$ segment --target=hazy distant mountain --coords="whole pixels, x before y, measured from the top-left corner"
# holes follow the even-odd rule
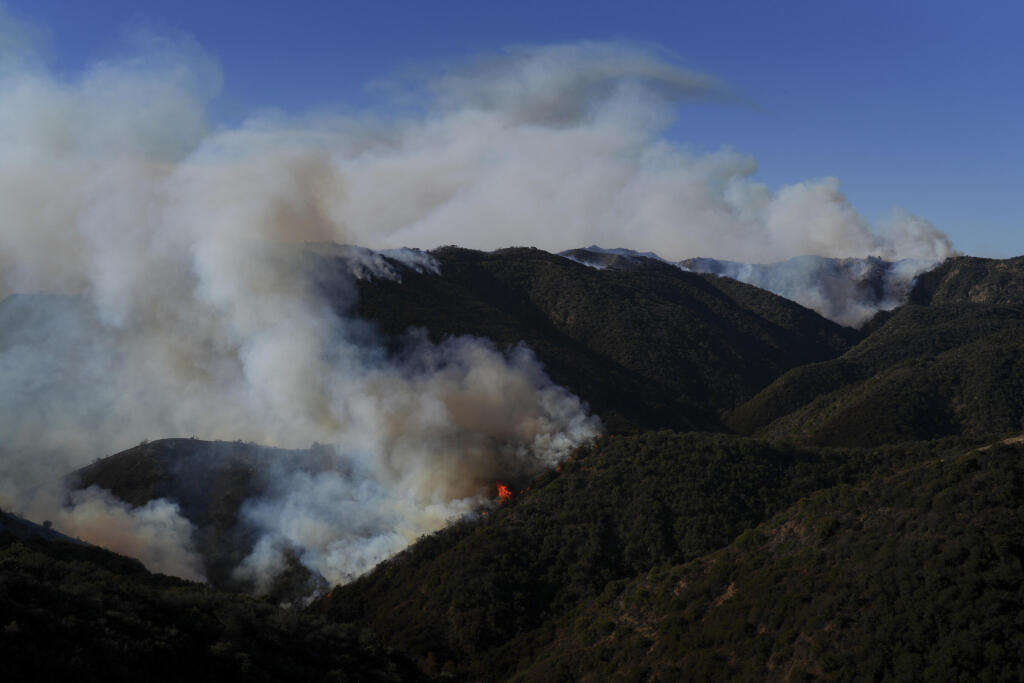
[[[594,244],[588,247],[561,251],[558,255],[568,258],[581,264],[597,268],[630,268],[643,267],[651,261],[667,263],[664,259],[652,252],[638,252],[633,250],[620,248],[612,249],[604,249]]]

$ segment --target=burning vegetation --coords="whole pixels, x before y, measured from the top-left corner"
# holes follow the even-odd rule
[[[512,494],[511,489],[503,484],[497,483],[496,485],[497,489],[498,499],[503,503],[507,502],[511,500]]]

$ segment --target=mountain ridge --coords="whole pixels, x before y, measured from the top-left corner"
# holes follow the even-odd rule
[[[413,326],[426,328],[432,339],[463,334],[486,337],[505,347],[525,341],[544,364],[553,380],[585,399],[615,432],[631,427],[658,428],[721,429],[720,415],[801,359],[832,357],[860,338],[858,333],[832,323],[794,303],[742,283],[684,272],[676,267],[651,261],[642,271],[595,271],[553,254],[533,249],[504,249],[488,253],[449,247],[428,252],[438,261],[440,275],[403,271],[402,281],[359,281],[358,313],[394,338]],[[724,376],[713,375],[721,367]]]
[[[279,602],[321,591],[309,607],[275,615],[261,602],[208,589],[214,615],[261,643],[295,643],[275,623],[286,618],[337,634],[352,673],[365,661],[382,676],[449,680],[770,679],[869,677],[932,678],[951,670],[967,677],[1019,675],[1017,621],[1024,610],[1021,444],[1003,440],[1024,427],[1024,257],[1000,261],[958,257],[918,277],[906,303],[857,331],[836,325],[790,301],[728,278],[685,271],[644,255],[606,254],[615,265],[599,270],[538,250],[515,248],[488,253],[449,247],[401,259],[323,248],[310,255],[325,297],[336,287],[350,287],[336,302],[379,331],[386,353],[400,354],[409,339],[469,334],[488,338],[499,350],[527,342],[553,378],[564,380],[606,420],[607,432],[556,467],[514,485],[356,579],[329,592],[297,560],[266,599]],[[284,450],[234,442],[169,439],[144,443],[86,467],[68,481],[79,487],[97,486],[135,507],[160,497],[174,501],[196,526],[196,538],[218,583],[228,585],[232,567],[252,546],[238,511],[265,488],[273,460],[287,459],[311,476],[340,464],[328,450]],[[36,550],[12,550],[0,559],[39,600],[52,600],[31,567],[63,566],[45,540]],[[211,656],[278,666],[229,634]],[[103,618],[97,604],[70,601],[63,609],[80,623]],[[386,640],[398,654],[359,650],[355,633]],[[0,616],[35,610],[0,591]],[[147,625],[176,624],[181,614],[168,604]],[[339,274],[352,257],[366,268],[354,283]],[[110,591],[125,580],[98,573],[93,591]],[[219,633],[206,615],[199,622]]]
[[[957,434],[981,438],[1010,434],[1024,427],[1024,306],[1024,257],[1000,261],[958,257],[921,276],[908,303],[872,324],[869,334],[857,345],[838,358],[790,370],[734,411],[726,422],[738,432],[765,436],[789,434],[813,443],[840,445],[869,445],[897,440]]]

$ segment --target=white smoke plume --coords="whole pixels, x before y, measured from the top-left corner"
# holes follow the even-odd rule
[[[905,259],[893,262],[874,257],[839,259],[810,256],[802,256],[775,263],[752,264],[701,258],[683,260],[679,265],[687,270],[724,276],[748,283],[790,299],[840,324],[855,327],[862,326],[880,311],[890,310],[906,302],[918,275],[934,266],[936,259]],[[579,250],[573,254],[587,252]]]
[[[72,492],[70,504],[59,508],[54,523],[64,533],[128,556],[138,558],[150,570],[193,580],[204,580],[202,561],[192,544],[192,524],[181,515],[177,505],[164,499],[152,500],[139,508],[132,508],[101,489],[92,487]]]
[[[282,547],[297,549],[304,563],[336,581],[350,577],[480,501],[495,473],[551,464],[599,428],[576,399],[551,383],[528,351],[501,354],[480,340],[462,339],[437,346],[422,342],[402,360],[388,358],[367,326],[337,313],[350,308],[353,289],[341,301],[325,302],[310,285],[303,243],[347,242],[380,249],[453,243],[480,249],[526,243],[553,250],[597,241],[622,243],[676,257],[697,253],[739,259],[810,252],[841,256],[944,254],[949,241],[921,220],[898,220],[885,235],[871,231],[828,180],[788,187],[776,194],[750,181],[754,160],[731,151],[697,157],[659,137],[681,101],[730,97],[719,84],[649,52],[619,45],[584,44],[518,49],[425,78],[418,113],[402,117],[254,116],[237,128],[213,127],[206,110],[220,88],[220,69],[199,47],[150,37],[139,39],[126,56],[99,63],[71,78],[58,77],[21,41],[0,40],[0,274],[6,298],[0,310],[0,506],[32,510],[36,491],[69,470],[148,438],[194,435],[293,447],[330,442],[357,476],[281,474],[288,486],[245,509],[266,534],[242,570],[261,577],[273,572]],[[180,531],[171,509],[156,505],[135,528],[141,539],[159,516]],[[59,521],[78,530],[89,507],[78,501]],[[192,549],[181,543],[178,567],[191,577]],[[24,35],[0,15],[0,36]]]
[[[50,522],[64,534],[140,560],[149,570],[193,580],[204,580],[203,563],[193,544],[193,525],[181,513],[177,504],[162,498],[148,501],[145,505],[135,508],[116,498],[108,492],[95,486],[70,492],[64,491],[59,478],[55,478],[35,490],[31,496],[22,496],[22,513],[29,517]],[[17,499],[7,495],[4,499]]]

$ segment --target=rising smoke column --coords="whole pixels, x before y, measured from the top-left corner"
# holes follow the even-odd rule
[[[140,538],[161,527],[181,532],[183,521],[170,503],[127,513],[99,495],[68,501],[53,477],[144,439],[189,435],[303,448],[314,441],[335,444],[346,475],[280,472],[281,487],[246,506],[245,514],[265,535],[240,571],[261,582],[279,570],[286,549],[331,580],[345,580],[476,504],[502,469],[528,470],[551,464],[599,429],[576,398],[551,383],[527,349],[502,354],[480,339],[414,344],[403,359],[388,358],[366,325],[337,312],[352,309],[351,295],[325,301],[311,285],[302,243],[347,242],[378,248],[456,243],[481,249],[527,243],[554,250],[594,242],[625,244],[677,257],[694,253],[734,258],[811,252],[845,256],[872,253],[942,254],[949,244],[927,224],[896,225],[882,237],[863,223],[830,180],[795,185],[774,194],[749,180],[754,160],[731,151],[696,157],[660,137],[680,102],[729,97],[720,84],[648,52],[622,45],[583,44],[517,49],[452,67],[409,87],[422,93],[421,113],[402,118],[253,116],[237,128],[211,127],[206,110],[221,85],[217,64],[197,46],[144,36],[126,57],[96,64],[70,80],[52,75],[25,42],[0,44],[0,268],[7,299],[0,310],[0,504],[80,530],[97,527],[97,511],[136,523]],[[161,549],[155,568],[193,575],[194,553],[182,539],[179,558]],[[0,36],[25,33],[1,16]]]

